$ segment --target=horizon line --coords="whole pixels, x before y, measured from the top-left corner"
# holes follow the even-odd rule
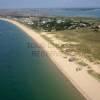
[[[39,7],[41,8],[37,7],[33,7],[35,8],[29,7],[31,8],[27,7],[22,7],[24,8],[0,8],[0,10],[7,9],[81,9],[79,8],[84,9],[97,9],[95,8],[100,9],[100,7],[47,7],[49,8],[45,7]]]

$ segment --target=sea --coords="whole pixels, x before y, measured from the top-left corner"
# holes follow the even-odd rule
[[[100,8],[24,8],[20,9],[0,9],[0,15],[3,15],[1,14],[6,15],[8,14],[9,15],[24,16],[55,16],[70,17],[89,17],[100,18]]]
[[[2,21],[0,21],[0,100],[86,100],[81,94],[72,84],[69,80],[70,79],[65,78],[63,74],[58,70],[56,66],[49,58],[42,49],[43,48],[40,48],[36,42],[31,39],[28,35],[16,26],[8,22]],[[44,52],[41,56],[41,54],[39,51]]]
[[[47,10],[47,14],[53,16],[61,16],[74,17],[89,17],[100,18],[100,8],[64,8],[60,9],[55,9]]]
[[[40,16],[38,15],[42,16],[40,15],[45,16],[54,16],[69,17],[87,17],[100,18],[100,8],[38,8],[34,9],[36,8],[32,9],[33,8],[29,9],[21,9],[17,11],[21,13],[18,13],[23,15],[27,14],[28,16],[33,15],[34,16],[35,15]]]

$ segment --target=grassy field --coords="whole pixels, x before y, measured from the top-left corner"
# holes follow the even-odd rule
[[[65,51],[68,52],[72,52],[72,51],[77,53],[88,58],[88,59],[92,61],[93,60],[95,59],[100,60],[100,31],[96,32],[94,32],[94,31],[90,29],[83,28],[81,29],[68,30],[57,32],[53,32],[51,33],[56,35],[56,38],[63,40],[61,41],[70,42],[75,42],[76,44],[77,45],[73,44],[67,44],[61,47],[61,49],[64,48],[68,48],[70,49]]]

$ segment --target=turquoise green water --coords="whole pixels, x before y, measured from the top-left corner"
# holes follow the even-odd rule
[[[69,81],[69,80],[64,77],[57,69],[56,67],[48,57],[44,56],[39,56],[32,54],[32,51],[36,48],[38,47],[36,43],[32,41],[32,39],[25,34],[25,33],[15,26],[7,22],[1,21],[0,22],[0,100],[85,100],[83,96],[77,91]],[[32,46],[35,48],[29,48],[28,45],[29,47],[28,43],[32,43]]]

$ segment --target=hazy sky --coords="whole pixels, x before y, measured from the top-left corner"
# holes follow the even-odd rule
[[[62,7],[66,8],[73,7],[100,7],[100,0],[0,0],[0,8],[55,8]]]

